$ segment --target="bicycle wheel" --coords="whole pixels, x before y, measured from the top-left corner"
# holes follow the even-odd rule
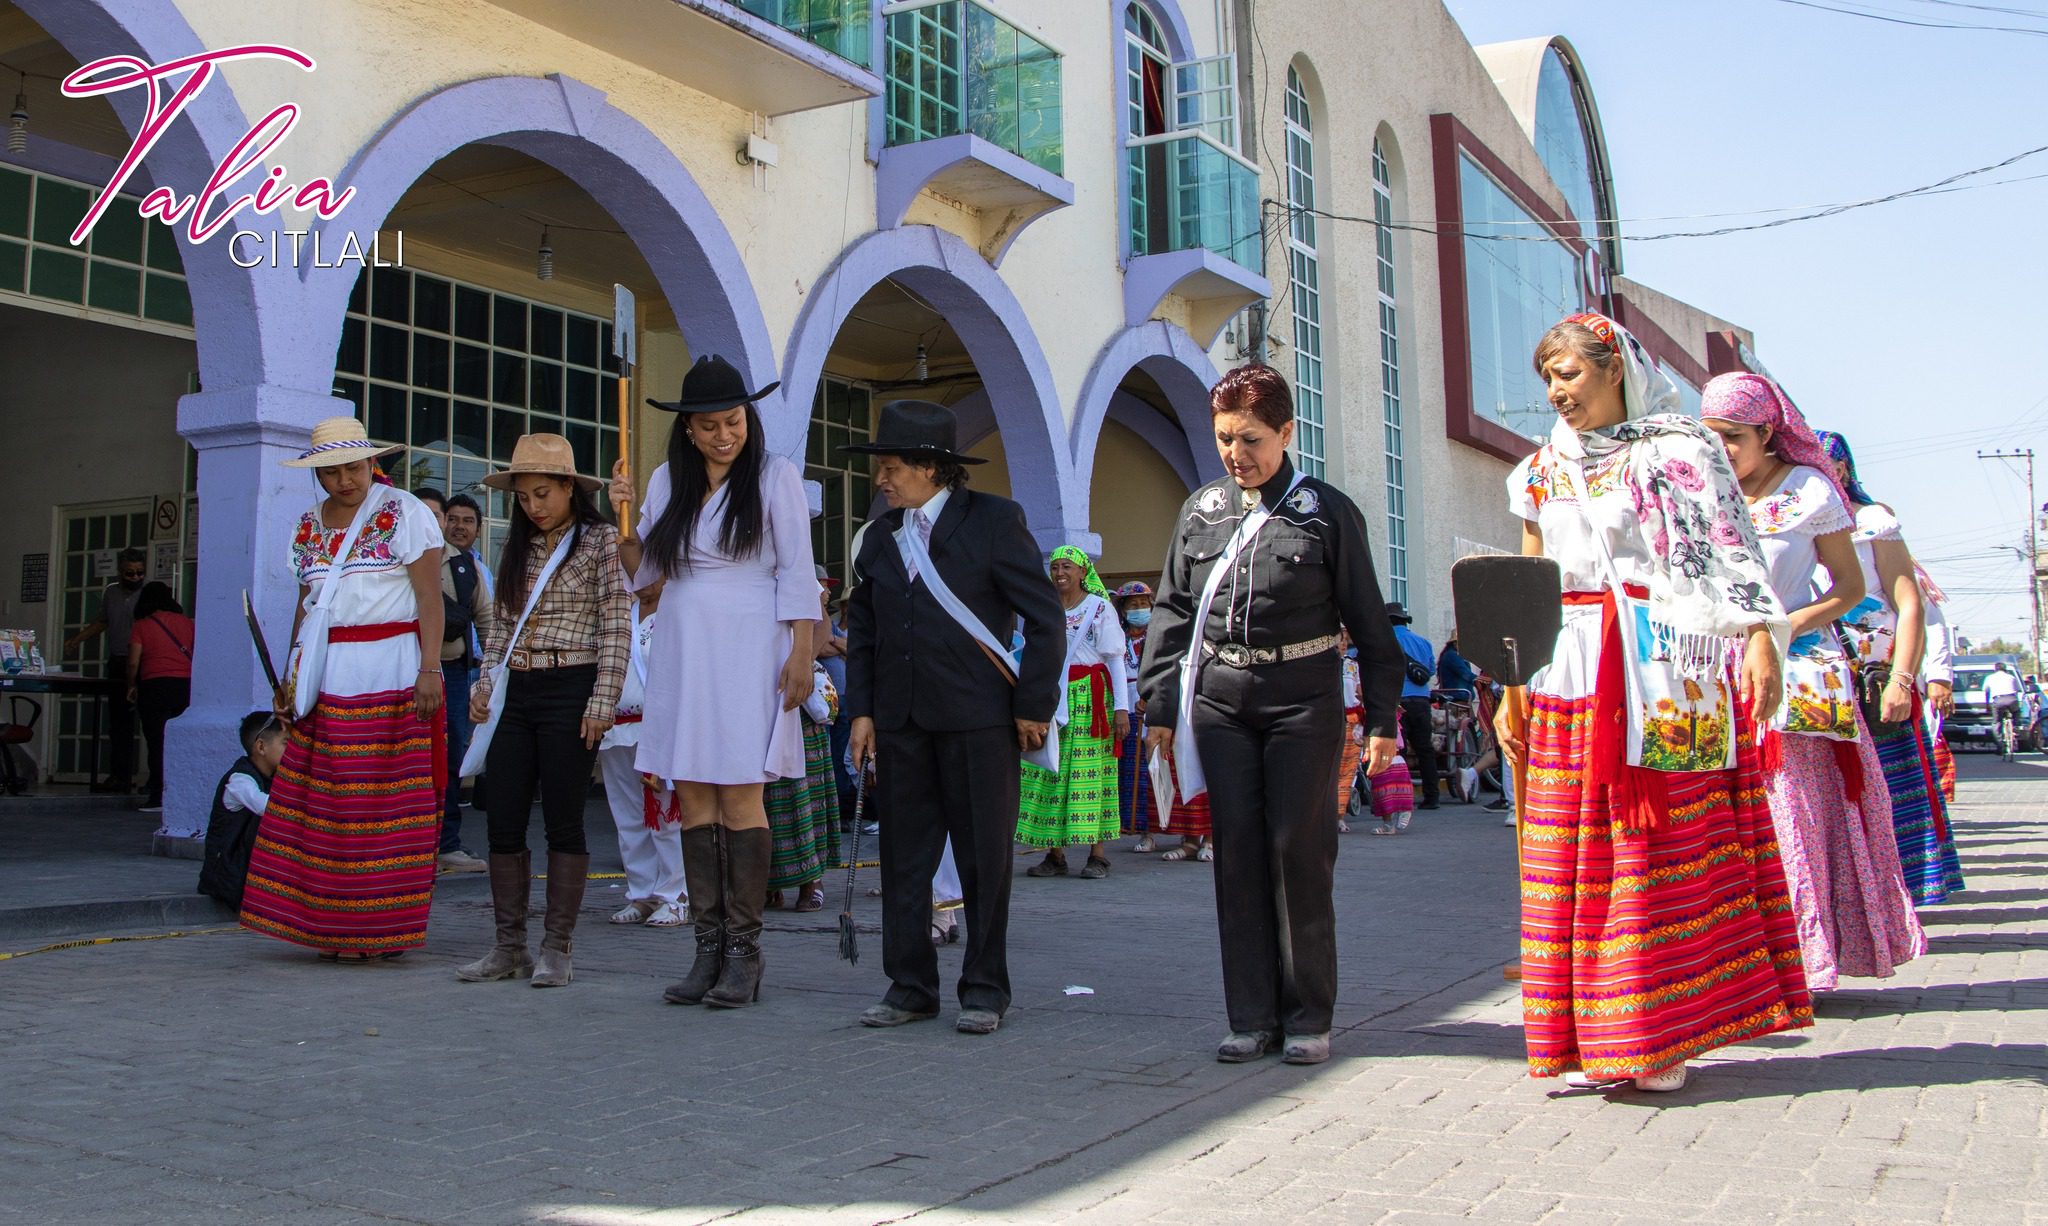
[[[1469,723],[1461,723],[1451,734],[1447,755],[1450,767],[1452,797],[1460,803],[1473,803],[1478,799],[1476,786],[1468,789],[1466,785],[1466,772],[1476,764],[1479,754],[1477,739]]]

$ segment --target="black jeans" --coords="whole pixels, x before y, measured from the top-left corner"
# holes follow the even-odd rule
[[[1439,800],[1439,763],[1434,741],[1433,712],[1430,699],[1423,697],[1402,697],[1401,702],[1401,728],[1408,752],[1420,776],[1416,786],[1418,803],[1425,807],[1436,807]]]
[[[930,940],[932,881],[949,835],[965,896],[966,942],[957,993],[961,1007],[1005,1012],[1011,1000],[1006,944],[1020,785],[1020,760],[1014,726],[932,733],[908,724],[902,729],[877,733],[876,789],[887,810],[879,828],[883,889],[883,966],[892,983],[883,1000],[903,1010],[937,1010],[941,1001],[937,954]]]
[[[140,717],[148,754],[148,806],[161,806],[163,797],[163,762],[166,724],[190,706],[190,678],[156,678],[138,681],[136,709]]]
[[[1215,854],[1215,887],[1227,1014],[1232,1031],[1314,1035],[1331,1029],[1337,979],[1332,878],[1337,850],[1335,784],[1345,731],[1339,658],[1330,653],[1308,659],[1239,669],[1210,662],[1201,669],[1193,715],[1194,734],[1208,782]]]
[[[517,854],[525,850],[533,803],[538,792],[549,851],[570,854],[587,854],[583,819],[597,750],[585,746],[580,725],[596,680],[596,664],[540,670],[508,670],[504,710],[488,751],[486,799],[488,840],[491,854]]]
[[[133,783],[133,747],[136,711],[127,698],[128,657],[124,652],[107,658],[106,673],[108,723],[101,731],[107,742],[108,757],[99,763],[107,782],[125,788]]]
[[[461,825],[464,815],[460,799],[462,783],[460,769],[472,732],[468,711],[468,697],[473,678],[473,671],[469,659],[443,661],[448,770],[447,791],[444,799],[443,818],[438,852],[447,853],[461,850]]]

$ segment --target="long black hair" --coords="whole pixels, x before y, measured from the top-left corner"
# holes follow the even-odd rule
[[[671,495],[661,514],[646,534],[646,549],[668,579],[678,578],[690,565],[690,546],[701,510],[711,490],[706,462],[690,436],[688,414],[676,422],[669,440],[667,460]],[[749,558],[760,550],[763,527],[763,510],[760,481],[765,459],[765,433],[754,402],[745,404],[746,441],[727,474],[725,509],[718,536],[719,549],[733,558]]]
[[[184,610],[167,584],[158,581],[148,583],[140,590],[132,616],[135,621],[162,612],[183,614]]]
[[[538,529],[522,508],[517,507],[515,497],[515,508],[511,517],[497,576],[496,602],[500,610],[513,617],[517,616],[529,594],[528,562],[531,543]],[[568,552],[575,552],[585,527],[608,522],[600,512],[591,493],[573,479],[559,478],[568,484],[570,491],[571,538]]]

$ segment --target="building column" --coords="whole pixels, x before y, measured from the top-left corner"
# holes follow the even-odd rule
[[[191,706],[167,730],[163,821],[153,845],[158,854],[196,857],[209,820],[214,787],[240,752],[236,731],[245,714],[271,706],[271,689],[252,647],[241,601],[246,589],[264,629],[275,664],[285,667],[298,589],[288,565],[291,536],[300,515],[318,499],[318,489],[311,472],[281,467],[283,461],[306,450],[312,426],[322,418],[353,413],[352,405],[323,392],[263,385],[196,393],[180,398],[178,432],[198,451],[198,574],[191,612],[196,625]]]

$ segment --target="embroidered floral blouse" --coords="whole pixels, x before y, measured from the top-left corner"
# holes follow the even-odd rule
[[[1852,529],[1853,520],[1830,480],[1809,465],[1790,468],[1774,493],[1750,503],[1750,513],[1759,538],[1759,545],[1775,591],[1788,613],[1811,604],[1821,588],[1817,538]],[[1817,630],[1801,636],[1800,643],[1829,637]]]
[[[419,612],[407,566],[430,549],[439,550],[444,544],[435,515],[409,493],[380,485],[367,496],[383,500],[351,547],[340,571],[347,581],[336,593],[332,603],[333,625],[348,626],[400,623],[417,620]],[[301,516],[293,537],[290,562],[297,581],[309,589],[305,607],[310,610],[333,569],[333,557],[348,529],[329,529],[322,523],[318,505]]]
[[[1546,555],[1559,563],[1565,591],[1598,592],[1608,588],[1607,557],[1624,583],[1647,589],[1653,619],[1684,634],[1740,639],[1757,624],[1768,626],[1783,653],[1790,626],[1785,610],[1774,590],[1750,515],[1720,441],[1695,419],[1656,414],[1590,437],[1604,447],[1585,459],[1585,482],[1592,507],[1581,507],[1571,467],[1577,466],[1549,443],[1518,465],[1506,482],[1511,511],[1540,528]]]

